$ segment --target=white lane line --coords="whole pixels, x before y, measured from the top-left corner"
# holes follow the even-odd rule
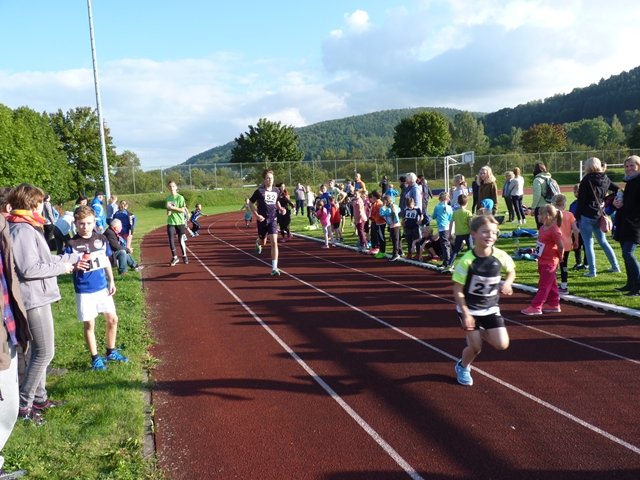
[[[276,342],[299,364],[317,384],[321,386],[332,399],[385,451],[413,480],[421,480],[424,478],[389,444],[350,406],[303,360],[291,349],[287,343],[283,340],[240,298],[191,250],[191,254],[218,283],[250,314],[259,325],[263,327]]]
[[[320,257],[310,253],[288,246],[289,249],[294,251],[337,266],[341,268],[356,272],[421,294],[432,297],[447,303],[456,304],[453,300],[441,296],[418,288],[403,284],[394,280],[369,272],[340,263],[324,257]],[[569,338],[544,330],[540,328],[517,321],[503,315],[504,319],[512,323],[551,337],[571,343],[603,354],[612,357],[640,365],[640,360],[633,359],[574,339]]]
[[[494,376],[478,367],[472,366],[474,371],[497,383],[554,412],[611,441],[640,455],[640,447],[632,444],[603,430],[544,400]],[[456,362],[457,357],[399,328],[320,288],[288,272],[281,270],[281,272],[302,284],[369,318],[399,334],[416,342]],[[263,263],[269,263],[214,235],[214,238],[228,246]],[[398,285],[402,284],[371,274],[370,275]],[[432,294],[428,294],[443,300],[450,301]],[[342,265],[328,260],[326,260],[337,265]],[[420,290],[408,287],[420,292]],[[351,269],[355,271],[360,271],[356,269]]]

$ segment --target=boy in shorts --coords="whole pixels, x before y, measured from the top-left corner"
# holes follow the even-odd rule
[[[93,209],[88,206],[79,206],[74,213],[75,224],[78,233],[68,242],[67,253],[75,253],[80,255],[79,268],[73,272],[73,280],[76,297],[78,319],[84,323],[84,337],[91,356],[92,370],[106,370],[106,362],[112,361],[123,362],[128,362],[128,358],[122,355],[116,347],[116,340],[118,319],[113,299],[116,289],[109,258],[112,252],[106,237],[94,230],[96,218]],[[102,312],[106,322],[106,354],[104,358],[98,354],[95,332],[95,319]]]
[[[466,333],[467,344],[462,353],[462,358],[454,365],[458,382],[463,385],[470,386],[474,383],[470,373],[470,365],[481,350],[484,340],[498,350],[506,350],[509,345],[509,337],[499,307],[499,294],[512,295],[512,282],[515,278],[515,267],[512,258],[505,252],[494,247],[498,233],[498,222],[492,215],[477,215],[470,221],[470,229],[473,240],[473,248],[465,253],[457,264],[452,277],[454,284],[453,290],[456,307],[463,329]],[[501,272],[506,272],[506,277],[501,286]]]

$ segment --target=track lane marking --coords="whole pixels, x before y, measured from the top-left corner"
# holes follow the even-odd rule
[[[607,439],[635,453],[640,455],[640,447],[632,444],[570,413],[491,374],[475,366],[471,366],[473,370],[504,387],[542,406]],[[330,293],[288,272],[281,270],[282,273],[302,284],[332,299],[401,335],[414,341],[456,362],[459,358],[421,339]],[[407,286],[392,280],[329,260],[288,246],[290,250],[345,268],[419,292],[452,304],[451,300],[416,288]],[[209,231],[213,224],[209,224],[207,231],[212,238],[268,266],[268,262],[230,243]],[[199,260],[202,265],[217,279],[215,275],[204,263]],[[513,323],[527,327],[529,326],[513,320],[509,320]],[[619,358],[636,363],[633,359],[628,359],[619,355]],[[550,336],[555,336],[560,339],[571,340],[549,333]],[[603,351],[601,352],[616,356],[611,352]],[[585,344],[585,346],[597,350],[601,350]],[[580,342],[574,341],[574,342],[581,346]],[[236,298],[235,294],[229,292]]]
[[[303,360],[285,341],[274,332],[264,320],[258,315],[221,280],[190,248],[191,255],[203,266],[203,267],[249,314],[298,364],[317,384],[321,386],[330,397],[381,447],[388,456],[392,459],[414,480],[423,480],[423,478],[389,443],[350,406],[337,393],[334,389]]]

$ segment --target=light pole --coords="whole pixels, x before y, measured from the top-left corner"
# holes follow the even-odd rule
[[[98,73],[96,53],[93,29],[93,22],[91,0],[87,0],[88,13],[90,36],[93,68],[95,91],[99,128],[102,161],[103,167],[105,198],[110,199],[110,187],[108,165],[106,150],[106,145],[103,120],[102,115]]]

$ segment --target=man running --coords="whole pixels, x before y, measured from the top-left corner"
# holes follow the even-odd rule
[[[266,244],[267,236],[271,243],[272,276],[279,276],[280,272],[278,268],[278,246],[277,239],[278,235],[277,213],[280,212],[283,214],[287,211],[277,202],[280,195],[280,190],[273,186],[274,182],[273,170],[267,169],[263,173],[263,186],[257,188],[249,200],[249,206],[253,214],[256,216],[257,224],[258,237],[256,241],[256,250],[259,255],[262,251],[262,246]]]

